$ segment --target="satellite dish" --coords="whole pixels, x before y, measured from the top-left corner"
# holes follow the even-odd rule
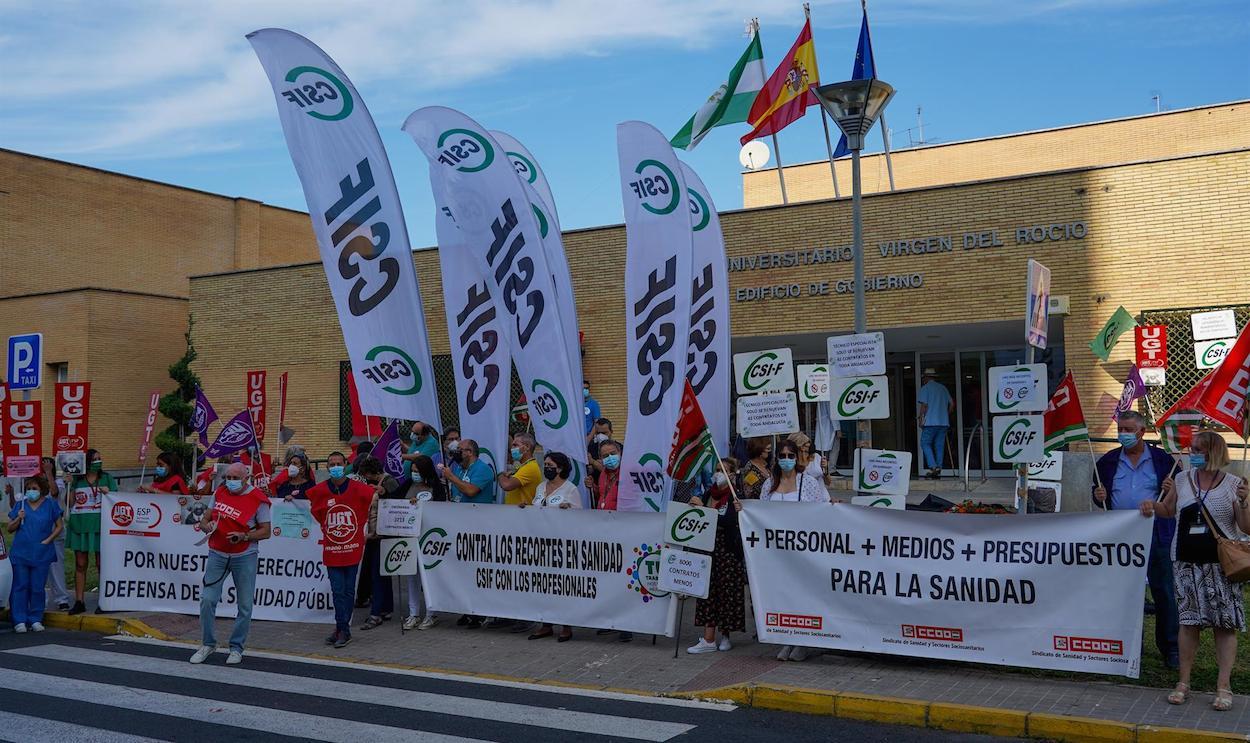
[[[740,151],[739,158],[740,164],[745,168],[749,170],[756,170],[765,166],[768,162],[770,158],[770,151],[768,147],[764,142],[757,140],[752,140],[742,147]]]

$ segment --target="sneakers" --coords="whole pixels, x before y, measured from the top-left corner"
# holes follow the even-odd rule
[[[70,603],[66,602],[58,603],[58,610],[63,612],[68,611],[71,607]]]
[[[348,632],[339,632],[336,640],[333,645],[335,649],[341,649],[352,642],[352,635]]]
[[[715,652],[718,650],[718,646],[716,642],[707,642],[704,638],[700,638],[698,642],[687,649],[687,653],[692,654],[697,654]]]
[[[242,663],[243,657],[243,653],[241,650],[231,649],[227,658],[226,663],[228,665],[238,665]],[[337,641],[335,646],[338,646]]]
[[[333,645],[338,638],[339,633],[337,629],[325,638],[325,645]]]
[[[417,628],[417,629],[422,631],[431,629],[433,627],[439,622],[438,617],[432,614],[428,614],[420,623]]]
[[[472,618],[466,623],[465,628],[470,630],[474,630],[482,628],[483,623],[481,619],[476,617]]]
[[[414,614],[405,618],[402,625],[402,629],[406,631],[414,630],[420,622],[420,618]]]
[[[782,647],[776,658],[779,661],[787,661],[791,659],[790,656],[795,647],[787,645]]]
[[[473,619],[469,615],[461,615],[456,622],[456,626],[463,627],[468,625]]]
[[[22,634],[28,631],[27,625],[24,623],[19,623],[14,625],[14,632],[18,634]]]
[[[802,662],[808,657],[809,649],[802,646],[795,646],[792,650],[789,656],[789,660],[795,662]]]
[[[195,664],[201,664],[211,656],[214,652],[216,648],[209,646],[201,646],[193,655],[189,660],[190,663]]]
[[[722,633],[719,641],[717,647],[719,651],[728,651],[732,649],[732,645],[729,638],[728,634]]]
[[[36,633],[45,631],[44,625],[40,622],[33,622],[30,626],[30,630]]]

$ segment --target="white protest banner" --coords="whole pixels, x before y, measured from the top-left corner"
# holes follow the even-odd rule
[[[1044,459],[1037,462],[1028,463],[1028,476],[1030,480],[1042,480],[1056,482],[1062,481],[1062,474],[1064,453],[1060,451],[1053,451],[1045,455]]]
[[[792,433],[800,430],[796,396],[792,390],[782,393],[739,396],[736,401],[736,415],[738,432],[742,436],[748,438]]]
[[[695,171],[683,162],[682,173],[687,186],[693,234],[691,313],[687,356],[689,363],[686,373],[704,414],[716,451],[729,452],[730,428],[730,328],[728,274],[723,235],[717,211],[709,192]]]
[[[581,412],[581,380],[572,379],[567,355],[579,351],[567,348],[557,308],[559,304],[543,244],[539,222],[529,196],[532,191],[520,178],[498,143],[482,125],[458,111],[433,105],[413,112],[402,126],[429,160],[431,182],[440,209],[446,208],[479,265],[481,276],[486,280],[516,368],[526,392],[528,410],[537,440],[548,450],[565,452],[577,460],[586,447]],[[504,369],[500,382],[506,389],[509,373]]]
[[[631,120],[617,125],[619,174],[627,241],[624,282],[627,413],[627,433],[619,483],[618,507],[623,510],[661,511],[671,494],[671,478],[664,472],[667,455],[680,412],[683,380],[687,371],[694,233],[681,166],[665,136],[648,124]]]
[[[909,490],[912,454],[908,452],[858,448],[854,450],[855,490],[865,494],[873,494],[906,496]]]
[[[833,414],[835,418],[847,420],[890,418],[888,383],[886,376],[866,376],[864,377],[836,377],[830,381],[830,399],[833,405]]]
[[[429,610],[484,616],[501,616],[530,621],[668,635],[672,636],[675,607],[669,592],[659,590],[660,550],[657,540],[665,518],[659,514],[552,508],[503,508],[499,506],[434,502],[423,505],[423,532],[419,540],[422,582]]]
[[[993,417],[992,428],[992,461],[1003,463],[1028,463],[1040,461],[1045,458],[1044,433],[1044,415],[1000,415]]]
[[[1029,364],[992,367],[989,369],[990,413],[996,413],[1044,412],[1048,404],[1047,391],[1047,373],[1045,364]]]
[[[198,615],[208,551],[196,521],[180,518],[182,511],[178,497],[170,495],[111,492],[104,495],[101,528],[100,609],[107,611],[144,611]],[[314,521],[308,538],[271,539],[260,542],[253,619],[300,622],[333,623],[332,591],[322,562],[321,531]],[[217,609],[217,617],[234,617],[237,597],[232,579],[227,576],[222,600]]]
[[[417,548],[417,539],[413,537],[402,537],[398,538],[389,538],[380,540],[379,547],[380,560],[379,567],[380,574],[385,576],[414,575],[419,571],[419,556]]]
[[[759,639],[763,642],[1138,677],[1142,628],[1141,596],[1153,523],[1134,511],[1087,514],[1058,514],[1024,520],[995,515],[930,513],[821,504],[746,501],[739,519]]]
[[[1236,337],[1228,337],[1211,340],[1200,341],[1193,344],[1195,363],[1196,367],[1201,370],[1217,368],[1229,353],[1236,341]]]
[[[906,497],[897,495],[856,495],[851,497],[851,505],[866,507],[888,508],[900,510],[905,509],[906,505]]]
[[[1026,336],[1026,344],[1044,350],[1047,346],[1049,318],[1049,306],[1051,275],[1050,269],[1030,257],[1027,267]]]
[[[794,370],[790,348],[780,348],[768,350],[733,354],[733,364],[737,393],[741,395],[792,390],[795,386]]]
[[[884,336],[882,332],[869,332],[871,333],[832,336],[827,339],[827,352],[832,377],[848,377],[877,376],[885,374],[885,351]]]
[[[658,587],[662,590],[705,599],[709,594],[712,563],[712,556],[695,552],[688,552],[678,549],[664,549],[661,553]]]
[[[667,509],[662,541],[670,545],[711,552],[714,548],[718,513],[716,509],[694,506],[685,503],[669,502]]]
[[[362,413],[425,421],[442,431],[423,309],[404,218],[388,159],[374,123],[357,90],[336,63],[312,42],[288,30],[268,28],[247,35],[270,81],[290,154],[301,182],[351,364]]]
[[[1206,312],[1194,313],[1190,315],[1193,341],[1204,341],[1237,336],[1235,312],[1231,309]]]
[[[377,518],[377,533],[382,536],[399,536],[414,537],[420,534],[421,512],[422,503],[414,504],[403,498],[378,499]]]
[[[799,402],[824,402],[829,400],[830,388],[830,379],[829,368],[827,364],[812,364],[797,366],[798,376]]]

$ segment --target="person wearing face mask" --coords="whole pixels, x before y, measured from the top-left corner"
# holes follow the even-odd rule
[[[433,459],[438,455],[440,450],[438,437],[432,427],[421,421],[413,421],[411,431],[411,437],[409,447],[403,458],[408,461],[413,461],[419,455],[423,455]]]
[[[142,493],[160,493],[184,495],[190,494],[180,458],[170,452],[162,452],[157,458],[152,485],[140,485],[136,490]]]
[[[1117,424],[1120,447],[1105,454],[1096,463],[1098,479],[1093,485],[1093,499],[1098,508],[1116,510],[1137,510],[1143,502],[1155,502],[1161,497],[1163,482],[1169,478],[1175,466],[1173,458],[1160,448],[1145,443],[1143,439],[1146,426],[1145,417],[1134,411],[1127,411],[1118,415]],[[1173,570],[1170,549],[1176,529],[1176,519],[1161,517],[1155,520],[1147,568],[1147,578],[1156,611],[1155,644],[1167,667],[1174,669],[1179,667],[1178,622]]]
[[[316,485],[309,461],[303,453],[297,453],[292,456],[286,466],[271,483],[274,488],[275,496],[281,498],[286,502],[309,499],[309,491]]]
[[[326,639],[325,643],[341,649],[351,642],[351,622],[354,605],[354,595],[357,576],[363,557],[366,538],[366,524],[376,499],[376,491],[365,483],[346,477],[346,457],[336,450],[326,458],[331,478],[309,488],[306,493],[312,515],[316,518],[322,529],[323,560],[331,586],[335,617],[335,630]]]
[[[445,478],[450,488],[450,501],[463,503],[488,504],[495,504],[495,475],[492,469],[480,456],[480,448],[474,439],[463,439],[459,441],[458,454],[450,467],[440,465],[436,466],[437,473]]]
[[[50,567],[55,561],[55,542],[62,529],[62,509],[55,499],[47,497],[50,491],[49,481],[41,475],[26,479],[21,501],[9,511],[7,532],[15,534],[8,557],[14,575],[9,598],[9,604],[15,633],[41,632],[46,600],[45,587]]]
[[[589,380],[584,380],[583,392],[584,404],[584,412],[585,430],[587,434],[591,433],[594,426],[601,416],[601,408],[599,403],[591,394],[591,386]]]
[[[534,456],[536,442],[533,436],[527,433],[521,433],[514,436],[510,451],[511,460],[516,467],[515,474],[500,473],[497,478],[500,487],[505,491],[504,502],[509,505],[529,504],[533,502],[536,491],[542,480],[542,471]]]
[[[65,543],[65,532],[63,527],[54,540],[54,561],[50,567],[45,588],[48,596],[60,611],[66,611],[71,607],[70,596],[67,588],[64,559],[66,550]],[[67,497],[68,489],[57,480],[55,460],[51,457],[41,457],[41,474],[49,484],[48,497],[56,502],[64,515],[68,510],[69,505]],[[9,506],[15,505],[17,501],[13,499]]]
[[[376,548],[365,553],[365,567],[371,582],[371,592],[370,615],[359,629],[366,631],[374,629],[390,619],[394,610],[393,577],[381,575],[381,556],[378,547],[381,538],[377,531],[377,501],[369,512],[367,538]],[[385,472],[380,461],[371,455],[356,460],[356,470],[366,484],[372,486],[380,499],[395,499],[404,498],[408,495],[396,478]]]
[[[1216,711],[1228,711],[1233,705],[1231,674],[1237,655],[1237,632],[1247,629],[1242,586],[1228,581],[1219,561],[1217,535],[1229,539],[1239,539],[1250,533],[1250,488],[1246,480],[1227,471],[1230,463],[1227,442],[1214,431],[1203,431],[1194,435],[1191,447],[1190,468],[1175,478],[1165,478],[1162,488],[1164,495],[1160,501],[1143,501],[1139,507],[1144,517],[1177,517],[1177,529],[1171,552],[1173,563],[1180,628],[1179,637],[1179,683],[1166,699],[1170,704],[1182,704],[1189,698],[1190,676],[1203,627],[1213,628],[1218,671],[1215,697],[1211,707]]]
[[[457,461],[461,444],[461,433],[459,429],[454,427],[448,427],[444,433],[443,442],[443,450],[448,461],[453,462]]]
[[[562,452],[548,452],[544,458],[542,471],[544,480],[538,487],[530,505],[540,508],[556,508],[565,510],[569,509],[580,508],[580,495],[576,487],[568,478],[573,470],[571,460]],[[553,627],[550,623],[541,623],[537,630],[529,635],[529,641],[550,637],[554,634]],[[556,641],[562,643],[572,639],[572,627],[563,625]],[[519,505],[523,508],[527,505],[523,503]]]
[[[771,439],[767,437],[756,437],[747,440],[746,445],[747,462],[740,472],[738,477],[741,484],[740,498],[752,500],[759,499],[763,491],[763,485],[769,480],[771,449]]]
[[[718,514],[708,597],[697,600],[694,625],[704,627],[704,635],[695,645],[688,648],[687,653],[694,654],[731,650],[729,632],[745,632],[745,598],[746,572],[737,516],[742,507],[741,501],[733,497],[727,473],[733,473],[736,466],[734,460],[725,457],[713,476],[712,484],[706,491],[706,502],[701,498],[692,498],[689,505],[716,509]]]
[[[192,664],[200,664],[207,660],[217,648],[214,630],[215,613],[227,578],[231,578],[235,589],[237,612],[229,642],[228,666],[241,664],[250,627],[259,557],[258,543],[270,537],[271,523],[269,498],[259,489],[247,483],[250,468],[239,461],[227,467],[223,483],[214,493],[214,505],[202,518],[199,524],[201,531],[208,535],[208,550],[200,602],[202,645],[189,659]]]
[[[596,491],[598,499],[597,509],[617,511],[622,446],[619,442],[610,439],[601,443],[599,447],[602,467],[596,478]]]
[[[101,514],[103,495],[118,490],[117,484],[113,477],[103,469],[102,458],[97,450],[90,449],[86,451],[87,473],[75,477],[70,487],[71,506],[66,526],[66,545],[75,555],[75,603],[68,613],[72,615],[82,613],[86,610],[84,600],[87,569],[90,557],[94,555],[97,571],[99,570]]]
[[[447,490],[438,472],[447,470],[440,465],[436,466],[430,458],[420,455],[413,461],[410,473],[410,483],[405,495],[411,504],[419,504],[432,501],[443,502],[447,500]],[[418,573],[402,577],[407,594],[407,614],[403,623],[403,630],[428,630],[437,624],[438,616],[426,610],[420,574]],[[458,447],[464,445],[457,440]]]

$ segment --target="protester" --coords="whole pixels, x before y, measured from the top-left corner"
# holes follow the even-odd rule
[[[407,499],[414,504],[436,501],[442,502],[447,500],[447,489],[438,475],[439,469],[429,457],[420,454],[412,463],[410,482],[407,492]],[[419,573],[404,576],[408,612],[403,623],[403,629],[408,630],[416,629],[422,631],[430,629],[437,624],[438,618],[434,613],[426,611],[423,588]],[[462,451],[466,448],[466,443],[457,439],[458,448]]]
[[[238,461],[227,468],[223,484],[214,493],[214,506],[202,518],[199,525],[202,532],[208,534],[208,551],[200,603],[202,645],[189,660],[194,664],[204,663],[216,649],[214,626],[215,613],[223,591],[226,577],[231,577],[235,588],[237,614],[229,641],[228,666],[241,664],[250,626],[259,556],[258,542],[269,538],[271,526],[269,499],[262,491],[248,483],[249,467]]]
[[[347,474],[357,480],[364,481],[357,471],[358,463],[366,457],[371,456],[374,446],[374,442],[370,440],[365,440],[357,443],[354,448],[354,452],[346,467]]]
[[[462,435],[460,430],[455,427],[448,427],[443,434],[443,450],[451,461],[455,461],[455,457],[461,444]]]
[[[72,502],[68,519],[66,545],[75,555],[75,602],[69,613],[73,615],[85,612],[85,593],[86,575],[90,557],[94,555],[97,571],[99,570],[101,514],[103,495],[118,489],[115,479],[103,469],[103,461],[98,451],[93,448],[86,451],[87,472],[75,478],[70,487]]]
[[[422,421],[414,421],[412,425],[410,443],[408,450],[403,456],[405,460],[412,461],[420,454],[434,459],[439,453],[439,442],[436,433],[432,427]]]
[[[308,493],[317,484],[308,459],[304,453],[297,453],[292,455],[285,468],[279,473],[281,480],[276,478],[272,481],[275,497],[281,498],[286,502],[309,499]]]
[[[331,586],[335,615],[335,630],[326,639],[326,643],[340,649],[351,642],[351,624],[357,575],[363,556],[369,513],[376,499],[376,491],[364,483],[348,479],[345,473],[346,457],[336,450],[327,457],[327,464],[336,475],[318,485],[311,486],[306,493],[312,515],[316,518],[322,529],[323,560]]]
[[[603,466],[596,479],[597,509],[616,511],[618,507],[618,500],[620,469],[622,447],[621,443],[614,440],[606,440],[599,445],[599,449]]]
[[[1099,485],[1094,487],[1093,495],[1095,502],[1105,509],[1122,510],[1138,509],[1142,502],[1159,500],[1161,493],[1161,483],[1170,477],[1175,465],[1173,458],[1160,448],[1144,443],[1145,418],[1135,411],[1126,411],[1118,416],[1118,438],[1121,446],[1102,456],[1096,464]],[[1179,668],[1178,643],[1178,624],[1171,547],[1177,524],[1173,518],[1161,517],[1155,520],[1147,567],[1147,578],[1156,610],[1155,643],[1168,668]]]
[[[936,379],[936,369],[926,368],[922,376],[924,383],[917,396],[918,414],[918,422],[921,428],[921,447],[929,479],[940,479],[947,433],[950,425],[950,416],[954,409],[954,401],[948,389]]]
[[[382,575],[380,550],[376,548],[366,556],[366,568],[369,572],[371,587],[370,615],[360,627],[365,631],[374,629],[390,619],[394,610],[393,582],[391,577]],[[356,460],[357,472],[365,482],[373,487],[379,499],[395,499],[407,497],[399,482],[392,476],[384,472],[381,462],[376,458],[370,455]],[[381,540],[376,530],[377,506],[376,500],[369,516],[368,539],[376,544]]]
[[[278,492],[282,485],[292,476],[291,466],[297,457],[301,457],[305,463],[309,462],[304,446],[295,444],[287,447],[283,457],[283,466],[274,473],[270,480],[270,487],[275,496],[281,497]],[[309,479],[315,484],[315,478],[310,466],[308,472]]]
[[[1175,578],[1176,607],[1179,615],[1179,681],[1166,700],[1172,704],[1183,704],[1190,694],[1190,675],[1203,627],[1213,629],[1218,671],[1217,690],[1211,707],[1217,711],[1228,711],[1232,706],[1231,672],[1236,660],[1237,632],[1247,629],[1242,585],[1231,583],[1224,574],[1218,558],[1216,534],[1228,539],[1239,539],[1250,533],[1250,491],[1246,480],[1230,473],[1228,447],[1221,436],[1210,430],[1196,433],[1191,444],[1190,469],[1175,478],[1167,477],[1162,486],[1164,494],[1161,500],[1143,499],[1138,507],[1143,515],[1177,520],[1176,536],[1171,548]],[[1156,596],[1156,610],[1161,609],[1160,599]]]
[[[553,508],[566,509],[580,508],[580,494],[575,484],[568,479],[572,472],[572,463],[568,456],[560,452],[547,452],[543,462],[543,471],[544,482],[538,486],[531,505],[541,508]],[[553,626],[548,623],[542,623],[537,630],[529,635],[529,641],[553,636]],[[557,641],[562,643],[572,639],[572,627],[562,626]],[[520,507],[526,507],[523,502]]]
[[[221,465],[223,468],[231,463],[230,457],[221,457],[214,462],[206,462],[204,469],[197,475],[193,484],[193,490],[195,494],[204,495],[211,495],[214,491],[213,482],[217,475],[217,466]]]
[[[694,624],[704,628],[703,637],[686,651],[691,654],[731,650],[729,632],[745,632],[745,596],[746,574],[737,514],[742,508],[741,501],[733,497],[726,471],[733,474],[734,460],[727,458],[720,461],[725,470],[717,469],[705,500],[697,498],[690,500],[690,506],[705,506],[717,510],[718,514],[708,597],[697,600]],[[720,630],[719,643],[716,637]]]
[[[9,603],[15,633],[42,632],[46,599],[45,586],[50,568],[55,561],[55,542],[63,527],[61,507],[55,499],[47,497],[50,492],[50,483],[43,475],[26,479],[22,500],[9,511],[7,532],[15,534],[8,556],[13,574]]]
[[[49,569],[46,588],[49,598],[60,611],[66,611],[71,607],[70,596],[67,587],[65,571],[65,535],[64,522],[54,540],[55,558]],[[70,490],[61,484],[56,477],[56,463],[52,457],[41,457],[41,474],[49,483],[49,497],[56,502],[64,514],[68,513],[69,503],[67,496]]]
[[[140,485],[136,488],[137,492],[146,493],[160,493],[186,495],[190,493],[183,468],[181,458],[171,452],[162,452],[158,455],[156,465],[154,469],[154,477],[151,485]]]
[[[799,456],[799,464],[803,466],[803,471],[809,475],[821,479],[826,485],[831,484],[831,479],[824,470],[824,463],[820,454],[814,450],[811,438],[801,432],[796,432],[789,435],[788,439],[798,444]]]
[[[584,411],[585,431],[589,435],[595,423],[601,416],[601,408],[599,403],[591,394],[591,384],[589,380],[584,380],[583,392],[584,402]]]
[[[803,469],[798,463],[798,447],[793,441],[783,440],[777,446],[777,456],[769,477],[765,482],[761,492],[761,499],[767,501],[800,502],[830,502],[829,492],[820,480],[804,473]],[[777,660],[804,661],[808,653],[807,648],[795,645],[785,645],[778,654]]]
[[[741,486],[740,498],[753,500],[760,498],[765,483],[768,479],[770,470],[771,440],[767,437],[756,437],[747,440],[746,445],[747,462],[739,474]]]
[[[440,465],[436,468],[437,473],[445,477],[451,490],[450,499],[455,502],[485,504],[495,503],[495,476],[490,466],[480,458],[480,448],[474,439],[463,439],[459,441],[458,456],[450,468]]]
[[[515,474],[500,473],[497,478],[500,486],[505,492],[504,501],[508,506],[533,503],[538,486],[542,481],[542,472],[534,456],[536,441],[530,433],[519,433],[513,437],[510,453],[512,462],[516,467]]]

